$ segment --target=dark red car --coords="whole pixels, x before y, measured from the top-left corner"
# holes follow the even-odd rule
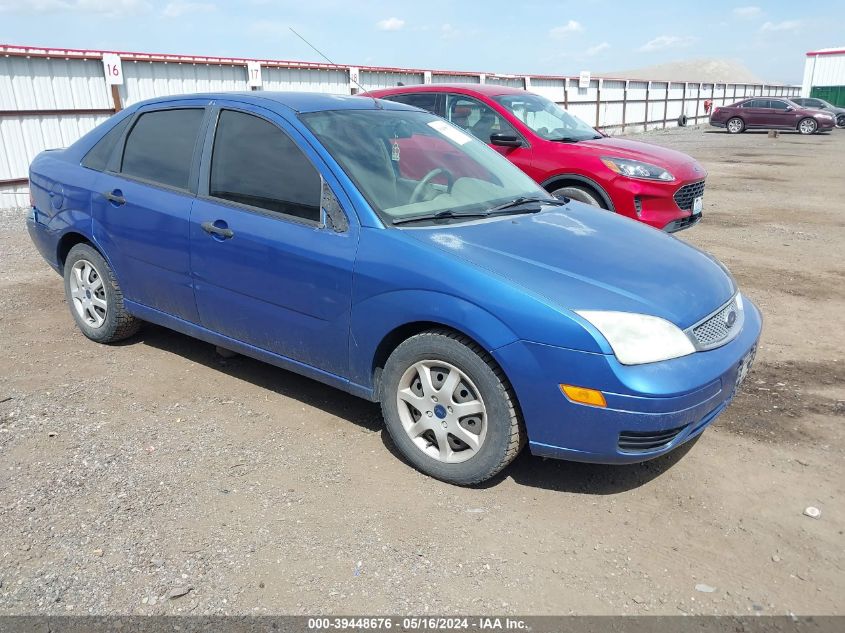
[[[784,98],[772,98],[754,97],[740,101],[729,106],[716,107],[710,115],[710,125],[727,129],[729,133],[737,134],[749,129],[769,129],[796,130],[802,134],[812,134],[833,129],[835,125],[835,117],[827,112],[803,107],[794,102]]]
[[[550,192],[614,211],[670,232],[690,227],[701,218],[706,172],[698,162],[685,154],[658,146],[626,139],[607,137],[542,96],[519,89],[493,85],[440,84],[434,85],[405,86],[368,92],[367,95],[413,105],[443,117],[488,143]]]

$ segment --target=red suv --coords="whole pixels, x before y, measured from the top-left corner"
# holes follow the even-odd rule
[[[553,194],[568,197],[625,215],[669,232],[687,228],[700,221],[706,172],[696,160],[680,152],[641,142],[605,136],[542,96],[518,89],[494,85],[439,84],[401,87],[372,91],[365,95],[408,104],[430,111],[465,129],[489,144]]]

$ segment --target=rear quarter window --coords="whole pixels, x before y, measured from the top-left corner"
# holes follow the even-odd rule
[[[128,116],[114,126],[96,143],[82,159],[81,164],[85,167],[99,171],[105,170],[116,144],[120,140],[132,117]]]

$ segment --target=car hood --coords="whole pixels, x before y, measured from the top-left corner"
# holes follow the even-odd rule
[[[735,284],[725,268],[709,255],[665,233],[624,217],[575,202],[562,207],[548,207],[541,213],[488,219],[466,223],[404,229],[407,235],[501,277],[563,309],[613,310],[649,314],[664,318],[683,328],[689,327],[728,301],[736,291]]]
[[[681,152],[656,145],[627,139],[608,137],[586,140],[576,143],[579,148],[586,147],[601,153],[602,155],[633,159],[656,164],[665,168],[694,165],[699,167],[702,177],[707,174],[695,159]]]

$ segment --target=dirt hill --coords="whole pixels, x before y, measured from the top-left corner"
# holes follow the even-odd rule
[[[663,80],[702,82],[732,82],[763,83],[763,81],[739,61],[728,59],[704,59],[684,60],[635,69],[601,73],[595,73],[604,76]]]

